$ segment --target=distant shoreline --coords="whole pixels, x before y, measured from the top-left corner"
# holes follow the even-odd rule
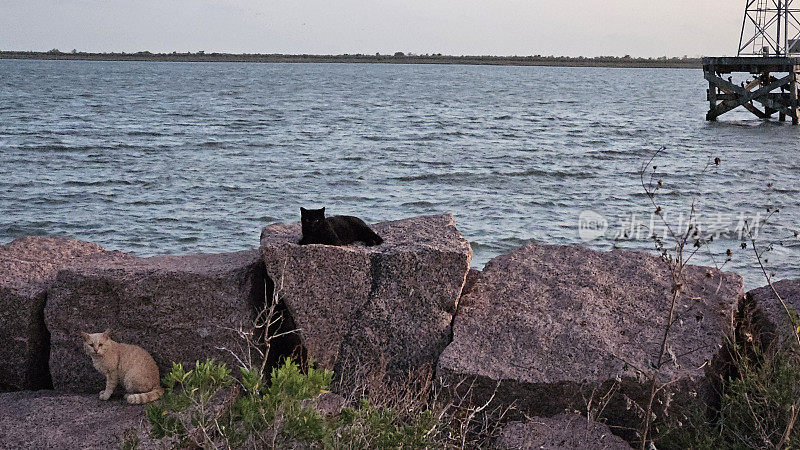
[[[665,58],[596,57],[516,56],[464,56],[434,55],[407,55],[398,53],[394,55],[309,55],[263,54],[185,53],[152,53],[148,52],[126,53],[48,52],[0,51],[0,59],[59,60],[114,61],[205,62],[295,63],[371,63],[394,64],[443,64],[466,65],[542,66],[577,67],[655,68],[702,68],[702,58]]]

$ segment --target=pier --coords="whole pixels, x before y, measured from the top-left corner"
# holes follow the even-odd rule
[[[800,57],[711,57],[703,59],[704,78],[709,82],[707,97],[710,107],[705,119],[713,122],[720,116],[741,106],[762,119],[768,119],[777,113],[780,121],[785,121],[787,116],[791,118],[794,125],[798,125],[800,113],[798,111],[798,75],[800,71]],[[752,76],[752,80],[738,84],[732,82],[732,73],[744,73]]]
[[[704,78],[708,81],[707,99],[710,107],[705,119],[713,122],[720,116],[741,106],[762,119],[769,119],[777,113],[780,121],[785,121],[787,116],[791,118],[794,125],[798,125],[798,74],[800,66],[800,8],[792,0],[746,0],[737,57],[711,57],[703,59]],[[731,74],[746,74],[746,81],[735,83]]]

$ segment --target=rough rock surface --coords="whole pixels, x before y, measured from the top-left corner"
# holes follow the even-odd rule
[[[258,250],[223,254],[208,254],[143,258],[119,254],[89,258],[80,264],[61,270],[50,290],[45,313],[46,322],[51,334],[51,350],[50,365],[54,389],[67,392],[99,392],[103,386],[103,377],[93,367],[89,358],[82,352],[80,331],[99,332],[110,327],[113,340],[142,346],[152,354],[163,375],[173,361],[193,365],[197,359],[215,358],[233,368],[235,360],[223,347],[239,352],[243,342],[228,328],[251,327],[256,310],[264,301],[264,273]]]
[[[473,268],[470,268],[467,274],[465,283],[463,288],[461,296],[463,297],[467,295],[471,292],[473,288],[480,279],[482,275],[481,271]]]
[[[586,449],[599,450],[631,450],[631,446],[619,437],[612,434],[608,427],[597,422],[590,421],[585,417],[574,414],[563,414],[549,418],[534,417],[524,422],[513,422],[505,426],[496,444],[498,449],[521,450],[582,450]]]
[[[754,331],[759,333],[761,342],[765,344],[770,344],[774,342],[780,342],[793,335],[791,322],[784,307],[775,295],[771,287],[767,285],[748,292],[748,305],[754,307],[756,316],[753,324],[757,327]],[[800,313],[800,278],[790,280],[783,280],[772,283],[775,289],[790,311]]]
[[[354,371],[385,364],[388,376],[401,376],[409,370],[424,366],[435,366],[438,356],[450,340],[452,318],[465,280],[472,254],[468,241],[462,237],[451,215],[434,215],[376,224],[372,227],[384,240],[384,244],[368,248],[359,243],[347,246],[308,245],[300,247],[301,230],[299,224],[269,226],[262,231],[261,248],[267,271],[300,332],[301,341],[309,357],[314,358],[320,367],[333,368],[342,376],[352,375]]]
[[[0,394],[0,449],[106,449],[119,448],[126,430],[135,429],[140,441],[140,449],[155,448],[154,443],[148,439],[146,431],[145,407],[141,405],[130,405],[120,398],[114,398],[110,401],[101,401],[94,395],[76,395],[70,394],[60,395],[52,391],[23,391]]]
[[[88,255],[103,252],[103,248],[98,245],[66,238],[48,237],[23,237],[0,247],[0,390],[40,389],[50,387],[50,378],[47,366],[49,350],[49,335],[44,325],[43,310],[46,300],[46,289],[55,278],[60,268]]]
[[[454,339],[439,359],[438,374],[450,380],[472,378],[475,382],[471,392],[476,402],[486,401],[497,389],[495,401],[516,406],[530,415],[551,416],[567,410],[585,411],[588,398],[599,399],[618,380],[620,390],[606,410],[609,425],[634,426],[638,424],[634,408],[626,409],[625,396],[642,403],[647,387],[641,373],[656,363],[670,304],[672,282],[668,268],[658,256],[622,250],[599,252],[576,246],[530,245],[494,259],[487,264],[475,286],[462,299],[454,327]],[[670,356],[661,368],[660,381],[679,380],[673,386],[679,394],[673,400],[672,407],[697,395],[704,401],[713,402],[712,384],[717,367],[715,359],[727,335],[732,334],[732,319],[744,290],[741,276],[691,265],[685,269],[684,291],[677,304],[676,315],[669,342]]]

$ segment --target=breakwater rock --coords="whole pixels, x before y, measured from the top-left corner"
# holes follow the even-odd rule
[[[120,443],[127,437],[136,436],[139,440],[139,449],[160,448],[147,437],[143,408],[139,405],[131,405],[124,402],[108,402],[98,399],[96,394],[60,394],[53,391],[21,391],[0,394],[0,447],[7,449],[90,449],[102,450],[120,447]]]
[[[273,356],[297,355],[334,370],[342,385],[353,385],[376,370],[383,379],[398,380],[417,369],[432,369],[446,387],[467,386],[468,392],[453,391],[467,402],[514,408],[513,420],[534,417],[505,429],[503,442],[542,442],[542,423],[556,433],[579,423],[560,414],[603,410],[598,423],[582,422],[603,441],[608,435],[603,426],[632,443],[649,387],[648,376],[656,371],[658,384],[668,383],[669,397],[658,397],[655,415],[678,414],[691,404],[713,406],[719,388],[723,342],[733,333],[744,294],[741,276],[694,265],[685,268],[664,354],[658,362],[674,281],[665,262],[657,255],[623,250],[600,252],[577,246],[530,245],[491,260],[483,270],[470,269],[472,250],[449,214],[378,223],[372,226],[386,241],[380,247],[299,245],[300,224],[279,224],[263,228],[259,249],[230,253],[142,258],[63,238],[25,238],[0,247],[0,390],[43,389],[52,386],[58,391],[24,392],[0,398],[1,405],[39,405],[48,416],[69,415],[75,404],[117,412],[118,403],[91,403],[104,382],[82,350],[79,332],[111,329],[115,340],[141,345],[152,354],[164,374],[173,362],[191,364],[212,357],[235,369],[245,344],[235,331],[251,327],[258,312],[275,302],[286,319],[280,331],[293,331],[290,346],[273,345]],[[787,327],[766,290],[754,290],[749,301],[774,327]],[[800,289],[795,281],[774,284],[792,308],[800,307]],[[0,413],[0,430],[27,426],[40,416],[27,415],[20,419]],[[46,433],[72,436],[53,419],[46,419]],[[0,447],[12,440],[20,436],[0,433]],[[132,406],[118,411],[128,424]],[[31,443],[57,442],[45,436]]]
[[[51,382],[48,367],[50,337],[43,318],[43,312],[47,298],[47,290],[55,279],[59,269],[90,255],[104,252],[103,248],[95,244],[65,238],[51,237],[23,237],[0,247],[0,390],[42,389],[50,387]]]
[[[55,390],[66,392],[98,392],[104,385],[104,377],[94,369],[88,356],[83,353],[80,331],[100,332],[109,327],[112,331],[111,337],[116,341],[140,345],[151,353],[163,375],[175,361],[193,368],[195,361],[213,358],[235,368],[238,362],[226,349],[241,354],[242,342],[233,330],[251,327],[257,311],[264,301],[263,265],[256,250],[231,253],[140,258],[122,253],[102,254],[61,270],[48,292],[45,320],[52,337],[49,364]]]
[[[758,342],[765,346],[783,344],[785,338],[793,336],[793,328],[800,326],[800,322],[792,324],[787,310],[796,316],[800,309],[800,279],[775,281],[771,286],[767,285],[748,292],[748,298],[746,316],[748,323],[748,328],[747,332],[751,333],[751,337],[758,337]]]
[[[439,359],[438,374],[454,383],[466,377],[470,392],[463,392],[479,404],[492,398],[495,403],[512,405],[529,415],[551,416],[564,411],[580,411],[599,401],[609,392],[618,391],[605,405],[604,416],[619,430],[636,428],[640,421],[636,405],[646,405],[649,390],[648,375],[657,371],[658,384],[671,383],[671,402],[660,398],[659,405],[671,404],[673,409],[698,397],[705,405],[714,403],[714,384],[718,378],[718,357],[727,337],[732,336],[734,314],[743,295],[743,281],[740,276],[703,267],[689,266],[684,269],[682,290],[677,300],[666,353],[659,363],[660,348],[669,314],[673,281],[670,271],[660,257],[646,253],[620,250],[601,252],[577,246],[530,245],[491,260],[470,290],[463,298],[454,326],[454,339]]]
[[[458,230],[451,215],[436,215],[374,224],[373,229],[385,240],[381,246],[367,247],[359,244],[341,247],[324,245],[298,245],[301,235],[300,224],[268,226],[261,233],[261,250],[267,272],[298,329],[304,349],[322,367],[333,369],[343,378],[358,371],[385,370],[390,377],[401,377],[409,371],[425,366],[435,366],[439,355],[450,342],[452,322],[472,257],[471,247]]]
[[[562,414],[548,418],[535,417],[522,422],[512,422],[504,427],[496,445],[497,449],[510,450],[580,450],[587,449],[620,450],[631,450],[631,446],[619,437],[614,435],[607,426],[591,420],[576,414]]]

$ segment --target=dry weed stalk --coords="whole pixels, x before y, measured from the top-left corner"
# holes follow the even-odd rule
[[[274,285],[271,294],[266,280],[264,284],[264,305],[256,313],[253,323],[246,326],[242,324],[237,328],[221,327],[237,335],[242,343],[242,347],[239,353],[225,347],[219,346],[214,348],[227,352],[233,356],[241,367],[258,369],[259,373],[266,376],[273,342],[278,339],[301,332],[300,327],[282,331],[287,319],[284,312],[280,307],[282,300],[280,294],[283,289],[283,275],[278,284]]]
[[[760,269],[774,297],[780,304],[785,313],[789,323],[794,340],[789,348],[795,356],[800,356],[800,324],[797,317],[790,308],[775,287],[773,283],[773,275],[768,272],[765,265],[766,261],[763,254],[770,251],[773,246],[770,245],[760,252],[756,239],[754,230],[762,227],[770,223],[770,219],[781,210],[767,208],[767,215],[761,223],[756,224],[745,222],[745,230],[757,262]],[[796,423],[797,417],[800,410],[800,398],[797,398],[787,413],[790,417],[782,435],[781,439],[775,448],[780,449],[784,448],[790,437]],[[762,420],[753,411],[753,420],[758,425],[764,443],[769,444],[771,440],[762,425]],[[752,413],[752,406],[748,404]]]
[[[646,405],[643,409],[643,423],[639,433],[641,439],[640,448],[644,450],[652,443],[650,438],[652,422],[655,417],[653,410],[655,401],[659,394],[679,379],[660,381],[661,370],[667,363],[677,363],[677,359],[688,354],[675,355],[669,344],[670,335],[673,325],[681,318],[675,316],[678,302],[685,287],[684,271],[693,257],[707,244],[695,222],[696,210],[696,197],[691,199],[687,229],[676,230],[665,217],[663,209],[656,199],[656,194],[663,185],[663,180],[656,180],[657,165],[652,163],[665,148],[661,147],[640,170],[640,182],[650,202],[666,231],[666,237],[673,242],[671,248],[654,231],[651,236],[655,245],[668,269],[671,279],[670,295],[668,300],[669,306],[666,316],[656,361],[646,373],[650,386]],[[697,178],[698,185],[709,168],[720,164],[720,158],[715,158],[713,162],[708,161]],[[645,174],[651,166],[649,179],[645,180]],[[691,192],[699,192],[696,186]],[[709,251],[712,261],[716,262]]]
[[[443,446],[462,449],[471,448],[483,448],[487,447],[496,440],[509,413],[514,409],[514,405],[490,407],[501,385],[501,381],[497,382],[492,394],[487,401],[478,406],[472,401],[475,379],[470,379],[468,388],[462,391],[461,387],[469,380],[463,376],[458,382],[451,386],[440,379],[438,385],[447,390],[451,399],[441,410],[439,417],[440,423],[449,425],[449,430],[440,440]]]
[[[660,341],[658,357],[647,373],[650,387],[646,405],[641,408],[643,422],[640,432],[640,448],[654,447],[651,422],[655,419],[654,406],[657,396],[676,380],[659,381],[662,367],[688,354],[675,355],[669,346],[670,334],[676,319],[676,307],[684,287],[684,269],[690,261],[712,239],[704,240],[694,221],[696,203],[693,197],[687,229],[676,230],[664,217],[663,210],[656,200],[656,193],[663,185],[661,180],[655,181],[656,166],[652,163],[663,147],[643,166],[640,175],[642,186],[664,227],[666,236],[674,243],[669,247],[655,233],[652,238],[671,274],[672,287],[669,299],[669,307]],[[787,407],[784,425],[776,430],[775,426],[781,422],[773,415],[762,416],[765,406],[770,407],[773,400],[761,397],[764,392],[769,392],[771,380],[754,379],[752,374],[740,373],[737,377],[749,377],[747,383],[753,383],[751,393],[739,391],[742,405],[741,411],[727,411],[733,414],[741,413],[749,417],[753,434],[749,436],[739,430],[732,429],[723,421],[714,426],[725,432],[741,445],[763,448],[782,448],[790,443],[800,409],[800,397]],[[759,223],[744,222],[746,237],[742,244],[742,249],[750,245],[755,255],[757,263],[775,299],[779,302],[791,325],[793,338],[789,350],[792,358],[800,358],[800,324],[797,317],[775,287],[772,280],[774,276],[768,272],[764,254],[772,249],[772,244],[762,250],[753,231],[766,225],[779,210],[767,207],[768,216]],[[739,369],[748,365],[774,364],[781,350],[774,347],[772,357],[762,354],[744,355],[738,352],[737,341],[732,340],[730,345],[732,362]],[[703,169],[698,178],[698,183],[711,165],[710,161]],[[647,181],[645,174],[651,165],[653,169]],[[725,264],[730,261],[732,252],[728,249]],[[720,269],[709,249],[709,256],[716,267]],[[713,165],[720,165],[720,158],[715,158]]]
[[[498,437],[507,416],[514,406],[492,406],[501,382],[498,382],[489,400],[477,405],[472,401],[475,379],[464,389],[469,378],[463,377],[453,385],[434,377],[434,367],[422,366],[408,371],[402,379],[392,380],[387,374],[387,359],[382,357],[378,364],[362,364],[356,359],[351,359],[347,367],[339,369],[348,375],[348,380],[339,380],[333,390],[344,394],[347,404],[356,404],[363,399],[368,399],[372,406],[394,410],[402,422],[411,422],[417,414],[428,410],[437,419],[425,437],[441,448],[486,448]]]

